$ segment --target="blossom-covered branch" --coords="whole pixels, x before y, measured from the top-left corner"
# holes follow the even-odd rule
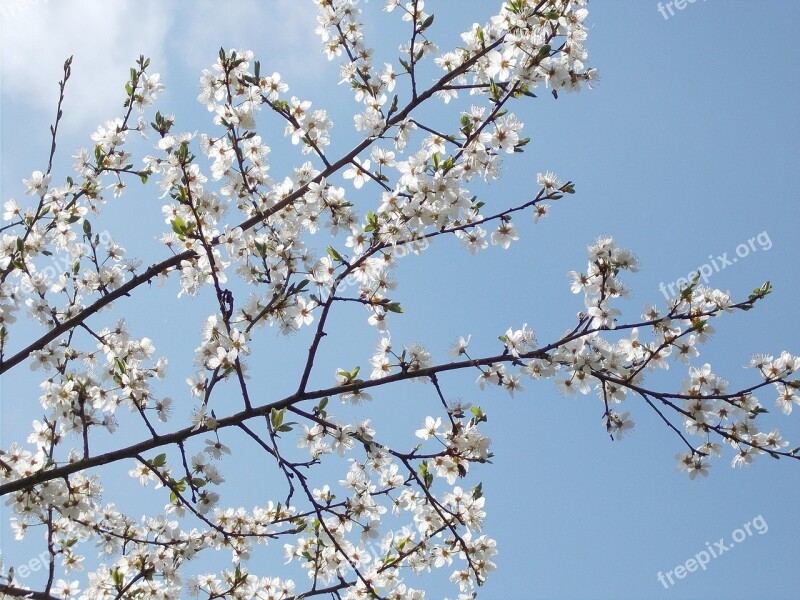
[[[536,176],[537,191],[503,204],[479,184],[499,178],[502,160],[524,151],[529,141],[513,109],[545,89],[554,97],[592,85],[598,74],[586,65],[585,0],[508,0],[486,22],[463,32],[459,46],[442,52],[433,40],[436,22],[423,0],[387,0],[384,7],[411,26],[395,62],[375,66],[356,0],[315,0],[324,54],[341,59],[340,74],[358,108],[352,120],[359,139],[342,153],[331,152],[333,120],[326,109],[291,94],[282,74],[266,72],[248,49],[220,49],[216,63],[202,74],[199,100],[212,114],[214,127],[201,134],[180,131],[182,117],[148,112],[165,86],[142,55],[130,73],[122,114],[92,134],[93,148],[76,152],[75,172],[57,186],[56,138],[73,63],[65,62],[47,169],[24,181],[30,204],[5,201],[0,243],[0,374],[27,364],[42,376],[40,401],[46,412],[27,435],[0,452],[0,490],[14,514],[12,527],[18,540],[41,528],[47,547],[47,574],[29,591],[10,565],[0,564],[0,594],[10,597],[59,598],[178,597],[184,592],[204,598],[423,598],[410,575],[446,568],[460,600],[472,597],[494,569],[495,542],[484,530],[486,500],[475,472],[494,456],[482,427],[489,413],[476,403],[447,400],[448,377],[474,370],[479,388],[500,387],[513,396],[522,392],[527,379],[551,378],[564,394],[596,394],[608,436],[617,441],[634,427],[633,413],[650,411],[678,438],[678,467],[695,479],[729,446],[734,466],[747,465],[760,455],[798,459],[776,427],[760,428],[765,406],[755,395],[775,387],[778,407],[787,414],[799,403],[796,355],[754,356],[755,383],[735,391],[698,354],[712,332],[711,318],[751,309],[772,291],[766,283],[742,301],[692,282],[663,311],[647,305],[642,315],[624,321],[617,300],[628,293],[620,274],[639,269],[635,255],[603,237],[589,247],[587,271],[570,273],[573,293],[584,293],[579,317],[556,339],[541,345],[529,325],[508,327],[493,350],[472,356],[470,335],[458,339],[450,360],[418,343],[401,343],[391,335],[391,321],[404,313],[393,272],[399,258],[409,253],[424,255],[432,241],[451,238],[473,255],[493,244],[506,249],[520,237],[514,220],[527,212],[536,223],[576,187],[548,170]],[[162,394],[160,381],[173,378],[150,336],[136,336],[122,315],[152,280],[175,280],[179,297],[209,299],[194,351],[194,372],[177,374],[189,385],[181,402]],[[108,235],[103,240],[91,224],[105,207],[107,190],[121,202],[135,179],[160,192],[165,228],[160,237],[164,257],[145,269]],[[320,353],[331,340],[330,316],[347,305],[361,307],[380,340],[370,358],[320,374]],[[281,395],[262,385],[265,366],[258,333],[267,326],[287,335],[308,328],[310,341],[291,393]],[[415,392],[432,404],[407,442],[391,444],[376,424],[350,408],[373,401],[380,411],[396,408],[388,397],[400,382],[416,382]],[[101,478],[101,467],[121,469],[164,507],[162,515],[135,517],[118,508]],[[247,510],[226,492],[223,467],[246,460],[269,480],[269,496]],[[671,360],[685,364],[689,376],[676,391],[653,389],[646,380],[649,372],[667,368]],[[290,576],[256,572],[255,549],[280,544],[288,566],[275,568]],[[270,153],[297,147],[303,161],[282,177],[274,176]],[[155,154],[135,159],[125,146],[130,135],[156,132]],[[229,551],[231,566],[211,573],[193,571],[198,557]],[[46,330],[22,342],[15,324],[20,310]],[[131,435],[109,450],[107,434],[121,430]],[[115,326],[102,326],[101,311],[119,315]],[[444,104],[443,118],[421,108],[435,102]],[[270,133],[275,121],[283,128],[283,139]],[[54,256],[67,267],[54,273]],[[86,566],[87,578],[73,579]]]

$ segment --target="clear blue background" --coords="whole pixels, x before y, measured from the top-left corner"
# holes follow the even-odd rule
[[[590,5],[590,62],[602,75],[597,89],[555,99],[546,94],[515,109],[532,139],[528,152],[504,161],[504,180],[490,186],[485,199],[500,207],[531,196],[536,172],[551,169],[576,183],[578,193],[554,206],[551,215],[534,226],[527,215],[517,220],[523,238],[506,252],[495,247],[473,258],[450,240],[436,242],[424,257],[404,259],[397,270],[405,315],[391,319],[396,343],[419,340],[440,359],[454,337],[471,333],[477,353],[495,352],[496,336],[527,321],[545,344],[571,326],[583,299],[570,293],[565,272],[585,267],[585,246],[602,233],[637,252],[643,270],[626,278],[635,293],[623,316],[635,321],[645,303],[664,305],[659,283],[669,283],[765,231],[773,243],[712,276],[710,283],[740,298],[768,279],[776,291],[753,312],[726,316],[715,323],[718,333],[701,353],[736,388],[755,382],[755,373],[741,369],[753,352],[798,352],[798,200],[798,3],[783,1],[698,0],[664,20],[653,1],[621,0]],[[480,595],[486,598],[800,598],[796,551],[800,530],[797,462],[762,458],[750,469],[729,469],[730,454],[715,462],[710,478],[692,482],[673,471],[681,443],[646,406],[632,397],[627,403],[638,428],[620,443],[610,443],[601,422],[602,406],[597,397],[561,398],[550,383],[533,384],[512,400],[503,393],[479,393],[471,372],[442,377],[446,395],[482,405],[491,417],[485,431],[494,439],[495,465],[473,469],[487,496],[487,532],[499,541],[498,569]],[[45,166],[62,60],[74,52],[74,85],[68,91],[56,173],[67,176],[73,148],[89,144],[88,133],[102,120],[116,115],[128,67],[141,52],[149,56],[169,86],[158,109],[177,113],[179,128],[208,131],[210,116],[195,100],[199,70],[212,64],[219,46],[253,48],[266,71],[279,70],[295,92],[334,115],[334,148],[347,148],[355,138],[349,114],[356,107],[345,88],[336,88],[338,68],[317,54],[312,7],[286,1],[238,3],[225,11],[207,0],[182,9],[177,3],[4,2],[2,52],[2,199],[23,197],[20,179]],[[163,389],[188,407],[183,378],[193,372],[191,352],[210,302],[175,298],[173,284],[118,304],[115,308],[171,359],[170,378]],[[148,264],[165,254],[152,242],[164,228],[156,187],[132,185],[126,198],[111,205],[94,230],[107,229]],[[409,446],[411,433],[436,405],[431,386],[402,384],[375,394],[375,400],[354,413],[374,417],[399,448]],[[312,384],[330,386],[335,367],[366,366],[376,339],[361,310],[344,310],[331,324]],[[39,412],[37,381],[24,367],[3,378],[0,441],[6,448]],[[303,334],[284,340],[267,330],[258,367],[271,377],[262,402],[290,390],[308,338]],[[656,578],[761,514],[769,527],[666,590]],[[472,21],[484,22],[496,2],[447,1],[425,3],[437,15],[432,35],[445,50]],[[220,465],[231,485],[222,499],[234,505],[271,488],[241,465],[248,455],[245,445],[236,460]],[[368,41],[400,33],[397,15],[384,15],[376,0],[364,4]],[[119,493],[135,514],[144,509],[131,479],[103,469],[109,501]],[[764,420],[794,442],[800,440],[798,418],[776,415],[772,388],[760,396],[771,412]],[[25,563],[42,545],[14,545],[2,507],[2,549],[7,562]],[[280,178],[300,155],[277,140],[272,176]],[[687,371],[673,362],[668,373],[650,379],[652,383],[676,391]],[[437,581],[430,597],[455,596],[454,589]],[[37,332],[30,325],[16,334],[19,345]],[[258,570],[278,576],[283,568],[276,562]],[[270,140],[281,132],[272,122],[263,131]],[[373,200],[362,193],[359,206],[366,210]],[[147,508],[155,514],[164,501],[159,497]],[[393,46],[378,51],[388,61]]]

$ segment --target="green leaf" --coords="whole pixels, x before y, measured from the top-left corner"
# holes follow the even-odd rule
[[[363,231],[368,232],[376,231],[378,228],[377,219],[377,215],[373,211],[369,211],[367,215],[367,225]]]
[[[180,216],[176,216],[172,222],[172,228],[175,233],[178,234],[181,239],[184,239],[185,235],[190,231],[187,225]]]
[[[270,413],[270,417],[273,428],[279,429],[282,425],[286,410],[286,408],[279,410],[272,408]]]
[[[298,293],[304,291],[305,287],[308,285],[309,281],[308,279],[303,279],[300,283],[292,286],[292,293]]]
[[[384,305],[385,309],[391,312],[400,314],[404,312],[401,306],[398,302],[390,302]]]
[[[473,498],[477,500],[483,496],[482,491],[482,481],[472,488],[472,492]]]
[[[181,161],[185,161],[188,157],[189,153],[188,148],[188,141],[183,141],[180,145],[178,151],[178,157]]]
[[[494,80],[490,80],[490,93],[492,98],[497,100],[500,96],[500,91]]]
[[[514,150],[517,151],[521,152],[523,147],[527,145],[530,141],[532,139],[528,137],[521,139],[515,146]]]
[[[328,253],[333,259],[343,263],[345,262],[341,255],[331,246],[329,246],[327,250]]]
[[[537,60],[541,60],[548,56],[551,50],[551,46],[548,44],[544,44],[540,49],[536,57]]]
[[[753,294],[749,296],[749,300],[754,301],[762,298],[772,292],[772,287],[771,282],[767,281],[760,287],[753,290]]]
[[[90,238],[92,234],[92,230],[90,222],[88,220],[84,220],[83,225],[83,231],[86,236]]]
[[[348,371],[340,369],[337,371],[337,375],[343,378],[344,380],[343,384],[354,383],[352,382],[357,381],[356,378],[360,370],[360,366],[356,366],[352,371]]]
[[[424,20],[420,27],[420,31],[422,31],[428,28],[433,24],[434,20],[434,14],[432,14]]]
[[[165,466],[166,462],[166,453],[162,453],[158,455],[151,461],[151,465],[159,468]]]

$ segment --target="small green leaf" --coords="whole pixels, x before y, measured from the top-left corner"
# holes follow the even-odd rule
[[[172,222],[172,230],[182,238],[188,233],[188,228],[185,222],[180,216],[176,216]]]
[[[187,141],[183,141],[180,145],[178,151],[178,156],[179,160],[184,161],[187,159],[189,154],[188,143]]]
[[[370,232],[378,230],[377,215],[373,211],[369,211],[367,215],[367,225],[364,230],[366,232]]]
[[[551,50],[551,46],[548,44],[544,44],[540,49],[536,57],[537,60],[541,60],[544,58],[548,56]]]
[[[500,95],[500,91],[494,80],[490,80],[490,93],[492,98],[495,99],[499,99]]]
[[[327,250],[328,253],[333,259],[338,261],[342,263],[344,262],[344,260],[340,254],[331,246],[329,246]]]
[[[477,500],[483,496],[482,491],[482,481],[472,488],[472,492],[473,498]]]
[[[401,306],[398,302],[390,302],[386,304],[385,303],[384,308],[387,310],[391,312],[400,314],[404,312]]]
[[[272,408],[270,414],[271,423],[274,428],[279,429],[283,422],[286,410],[286,408],[279,410]]]

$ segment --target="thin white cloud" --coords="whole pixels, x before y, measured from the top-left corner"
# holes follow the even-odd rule
[[[23,101],[31,108],[51,118],[57,101],[57,83],[62,77],[64,59],[74,55],[72,73],[68,87],[64,113],[64,127],[69,130],[91,130],[104,120],[120,114],[125,92],[124,87],[130,69],[140,54],[151,57],[154,63],[163,63],[164,45],[171,21],[170,11],[164,9],[164,4],[153,0],[142,0],[135,2],[112,2],[101,0],[3,0],[0,4],[2,20],[2,68],[2,93]]]
[[[290,75],[294,83],[314,81],[329,66],[320,51],[321,44],[315,32],[317,7],[309,0],[242,0],[227,2],[216,0],[199,0],[189,3],[152,0],[0,0],[0,89],[5,99],[13,98],[26,104],[39,119],[51,120],[57,99],[57,83],[61,78],[64,59],[74,55],[72,77],[68,87],[63,128],[68,132],[87,133],[105,120],[119,115],[128,71],[140,54],[151,57],[153,72],[160,72],[169,87],[169,70],[181,67],[193,78],[214,61],[219,47],[254,49],[265,70],[276,70]]]

